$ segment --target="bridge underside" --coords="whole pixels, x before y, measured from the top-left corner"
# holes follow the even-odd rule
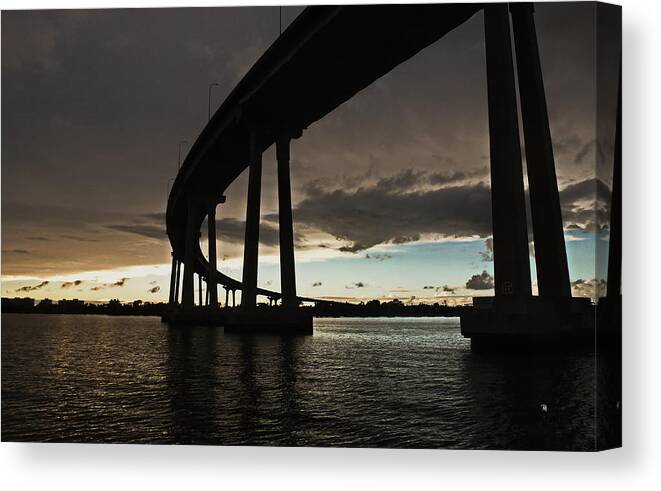
[[[591,307],[579,299],[572,299],[551,136],[532,3],[470,4],[308,7],[254,65],[221,106],[193,145],[176,179],[168,201],[166,222],[173,253],[171,304],[179,304],[180,263],[184,263],[182,303],[184,308],[194,307],[194,273],[198,274],[201,293],[203,276],[207,280],[213,307],[217,306],[217,283],[233,294],[240,289],[243,313],[233,314],[232,324],[257,326],[274,324],[273,313],[260,318],[255,309],[257,295],[266,295],[271,301],[279,299],[291,314],[282,318],[283,325],[293,324],[308,332],[311,321],[292,311],[302,301],[317,301],[296,296],[289,160],[290,139],[300,138],[306,128],[404,61],[436,41],[483,9],[488,101],[495,296],[491,305],[462,316],[462,334],[473,339],[489,337],[515,327],[510,336],[540,336],[540,329],[521,327],[539,325],[551,311],[559,313],[545,334],[563,335],[558,325],[581,338],[592,336]],[[206,216],[214,217],[217,204],[224,202],[224,190],[248,167],[249,175],[242,282],[232,279],[215,269],[215,219],[209,226],[211,266],[200,249],[199,230]],[[257,288],[262,152],[275,143],[278,168],[279,229],[282,293]],[[518,110],[520,106],[525,142],[539,297],[533,301],[531,283]]]
[[[303,12],[257,62],[215,114],[190,151],[175,182],[168,202],[167,229],[175,260],[184,262],[186,246],[186,226],[189,216],[187,195],[221,196],[225,189],[249,166],[251,133],[257,131],[257,146],[260,152],[271,146],[282,133],[297,137],[305,129],[382,76],[472,17],[482,6],[474,4],[410,5],[309,7]],[[207,277],[208,263],[198,245],[195,257],[194,272]],[[242,288],[242,284],[218,271],[215,281],[233,290]],[[193,227],[198,231],[207,214],[203,206],[192,210]],[[259,289],[257,293],[278,299],[281,293]]]

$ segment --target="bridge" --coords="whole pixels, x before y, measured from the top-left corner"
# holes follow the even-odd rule
[[[258,60],[214,114],[189,151],[174,182],[167,202],[166,227],[172,251],[169,322],[213,317],[219,310],[218,286],[225,288],[225,305],[235,305],[235,291],[241,290],[240,314],[222,318],[222,323],[240,328],[265,324],[301,325],[304,331],[311,331],[311,320],[296,318],[297,306],[302,302],[319,300],[298,296],[296,290],[290,175],[290,141],[304,137],[304,130],[388,72],[461,25],[483,9],[484,14],[490,146],[495,295],[488,307],[489,312],[519,310],[536,298],[573,311],[585,311],[585,302],[572,298],[554,160],[532,3],[500,4],[383,5],[377,6],[315,6],[306,8]],[[281,286],[280,292],[257,287],[262,158],[264,150],[276,145]],[[247,168],[249,174],[242,281],[236,280],[217,270],[216,232],[215,225],[218,206],[225,202],[224,190]],[[517,103],[521,108],[535,244],[539,297],[532,296]],[[283,318],[260,318],[255,304],[258,294],[282,303]],[[477,335],[485,322],[492,327],[501,325],[478,315],[461,318],[465,336]],[[200,246],[200,229],[206,218],[208,229],[208,261]],[[207,309],[195,309],[195,274],[199,283],[198,305],[206,305]],[[202,294],[202,280],[207,284],[206,299]],[[512,38],[516,54],[516,73],[512,48]],[[514,78],[519,84],[518,98]]]

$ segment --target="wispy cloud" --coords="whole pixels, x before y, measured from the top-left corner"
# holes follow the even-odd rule
[[[122,287],[126,284],[125,283],[130,279],[125,277],[117,281],[112,283],[107,283],[90,288],[91,291],[98,291],[104,289],[118,287]]]
[[[28,292],[41,289],[42,288],[46,286],[51,282],[48,281],[44,281],[40,283],[32,286],[28,285],[21,287],[15,290],[17,292]]]
[[[65,282],[61,284],[60,288],[65,289],[75,286],[78,286],[83,283],[83,280],[75,280],[73,281]]]

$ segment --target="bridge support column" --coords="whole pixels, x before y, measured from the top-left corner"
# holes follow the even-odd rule
[[[194,206],[192,198],[188,197],[188,209],[186,227],[186,235],[184,261],[184,270],[182,290],[182,306],[186,308],[190,308],[194,307],[194,253],[196,245],[195,243],[198,236],[196,232],[193,218],[194,214]]]
[[[181,262],[178,260],[176,260],[175,289],[174,299],[174,303],[177,304],[179,303],[179,294],[180,290],[181,274]]]
[[[533,228],[538,287],[540,296],[563,297],[571,297],[571,292],[563,224],[545,94],[535,26],[533,3],[510,3],[516,55],[522,118]]]
[[[531,296],[531,286],[528,243],[519,133],[513,61],[511,47],[509,14],[507,4],[487,4],[484,9],[490,148],[491,191],[493,234],[495,290],[496,295]]]
[[[295,257],[294,252],[292,207],[291,198],[290,167],[290,137],[279,137],[276,143],[278,185],[279,239],[280,260],[282,305],[286,307],[296,307]]]
[[[610,298],[615,298],[621,296],[622,247],[622,234],[621,230],[622,216],[621,204],[622,194],[622,186],[621,182],[622,176],[622,143],[621,139],[622,123],[621,67],[620,65],[620,78],[618,91],[617,114],[615,139],[614,158],[610,212],[609,243],[607,279],[607,290],[606,295]]]
[[[203,288],[202,275],[198,273],[198,302],[199,306],[203,306]]]
[[[225,307],[229,307],[229,290],[226,286],[225,289]]]
[[[177,277],[177,265],[178,263],[174,255],[174,252],[172,252],[172,257],[171,276],[170,280],[169,299],[169,304],[175,304],[175,288]]]
[[[248,191],[245,231],[244,254],[242,281],[243,285],[241,302],[242,308],[251,309],[256,306],[256,300],[258,265],[259,233],[261,190],[262,164],[262,153],[258,146],[258,135],[254,129],[250,136],[250,157]]]
[[[218,307],[218,295],[216,275],[217,267],[217,257],[216,226],[216,203],[214,199],[209,203],[208,210],[208,249],[209,269],[207,279],[207,284],[208,304],[214,309]]]

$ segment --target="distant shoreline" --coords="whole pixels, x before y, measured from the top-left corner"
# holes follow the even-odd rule
[[[32,314],[99,315],[122,316],[142,316],[161,317],[169,306],[165,303],[151,303],[138,300],[124,304],[117,300],[112,300],[106,304],[93,304],[78,300],[61,300],[56,303],[50,300],[43,300],[37,303],[32,298],[3,298],[0,308],[1,313]],[[319,303],[313,306],[302,306],[298,309],[311,313],[314,317],[341,318],[351,317],[364,318],[444,317],[458,317],[463,313],[472,308],[467,306],[451,306],[436,304],[405,304],[398,300],[381,303],[375,299],[366,303],[355,304],[343,303],[332,304],[326,303]],[[261,311],[272,310],[278,312],[283,307],[277,306],[260,305],[256,308]],[[240,309],[240,307],[230,307],[229,311]]]
[[[361,314],[357,313],[336,314],[326,313],[312,314],[316,318],[448,318],[459,317],[460,313],[457,312],[455,315],[449,315],[449,313],[441,314],[424,314],[404,313],[385,315],[372,315],[368,313]],[[161,314],[141,313],[120,313],[98,312],[43,312],[33,311],[29,312],[7,311],[3,309],[0,313],[5,314],[40,315],[66,315],[89,316],[99,315],[117,317],[161,317]]]

